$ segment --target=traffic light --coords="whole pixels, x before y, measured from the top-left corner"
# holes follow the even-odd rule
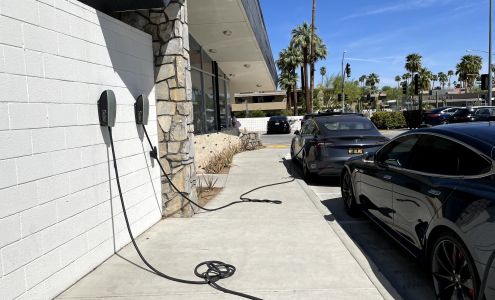
[[[403,82],[402,87],[403,95],[407,95],[407,91],[408,87],[407,82]]]
[[[347,63],[346,66],[345,70],[348,78],[352,77],[351,76],[351,67],[349,63]]]
[[[490,76],[487,74],[482,74],[481,77],[481,89],[483,90],[487,90],[489,89],[488,85],[489,85],[488,77]]]
[[[338,96],[338,101],[342,101],[342,94],[339,93]]]
[[[419,76],[420,78],[419,74],[416,74],[414,77],[414,93],[415,95],[419,95]]]
[[[349,100],[349,98],[347,94],[345,96],[345,101],[348,102]]]

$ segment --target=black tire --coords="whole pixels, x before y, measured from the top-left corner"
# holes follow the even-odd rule
[[[316,175],[310,172],[310,171],[307,164],[306,156],[304,153],[302,163],[303,170],[303,174],[304,180],[308,183],[312,183],[315,181],[316,177]]]
[[[358,205],[356,202],[355,196],[352,183],[351,175],[349,171],[345,170],[342,175],[341,186],[341,192],[344,205],[346,212],[351,216],[355,217],[359,216],[360,211],[359,210]]]
[[[296,162],[297,161],[297,157],[295,156],[294,149],[294,142],[291,143],[290,154],[292,162]]]
[[[449,299],[478,299],[478,295],[480,286],[480,280],[473,260],[469,252],[463,242],[455,235],[451,233],[446,233],[438,238],[435,242],[430,255],[430,268],[436,295],[438,300]]]

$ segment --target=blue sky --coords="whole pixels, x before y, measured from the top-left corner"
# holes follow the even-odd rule
[[[353,0],[341,1],[317,0],[317,17],[316,22],[318,33],[323,39],[330,51],[326,60],[319,63],[317,67],[326,66],[328,74],[340,74],[342,51],[347,50],[346,56],[354,60],[347,61],[352,65],[352,77],[357,78],[362,75],[374,72],[381,76],[381,85],[395,85],[394,76],[404,74],[405,55],[414,52],[422,54],[424,65],[436,74],[441,71],[446,72],[450,69],[455,71],[455,66],[468,49],[488,50],[488,0]],[[312,0],[261,0],[265,20],[274,56],[277,60],[279,51],[288,46],[291,29],[305,21],[311,22]],[[476,53],[482,56],[485,66],[488,64],[488,54]],[[317,84],[321,80],[317,70]]]

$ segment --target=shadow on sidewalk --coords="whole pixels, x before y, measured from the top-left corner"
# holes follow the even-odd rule
[[[356,218],[349,216],[345,210],[344,204],[342,198],[333,198],[325,199],[321,201],[328,211],[324,218],[327,222],[336,222],[357,247],[364,255],[368,261],[372,262],[377,268],[379,272],[388,280],[403,299],[435,299],[435,295],[430,276],[427,272],[420,267],[419,263],[402,248],[390,238],[376,225],[364,216]],[[301,165],[286,159],[281,159],[289,174],[296,179],[303,179]],[[323,186],[336,187],[340,186],[339,178],[322,177],[314,183],[308,184],[312,186]],[[376,278],[380,279],[381,275],[377,274]]]

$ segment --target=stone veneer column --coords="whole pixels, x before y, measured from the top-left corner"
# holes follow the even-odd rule
[[[193,200],[197,202],[196,185],[196,172],[194,162],[194,137],[192,96],[189,51],[189,37],[187,21],[187,7],[186,0],[174,0],[164,9],[141,10],[116,14],[125,23],[153,35],[153,49],[155,64],[155,79],[156,107],[159,126],[158,131],[160,155],[160,160],[175,186],[185,193]],[[195,213],[190,204],[172,189],[166,178],[162,174],[162,202],[164,210],[164,216],[179,216],[186,217],[191,216]]]

